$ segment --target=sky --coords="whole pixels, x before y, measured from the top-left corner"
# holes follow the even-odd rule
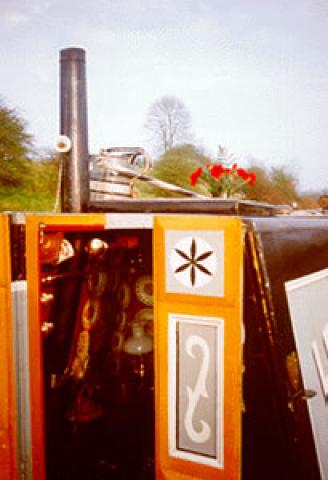
[[[91,154],[109,146],[142,146],[153,155],[154,151],[145,124],[149,106],[164,95],[175,95],[182,101],[191,114],[194,142],[215,158],[220,144],[236,155],[244,167],[252,158],[266,166],[284,166],[297,177],[301,191],[328,189],[328,0],[70,0],[0,0],[0,96],[8,107],[15,108],[25,120],[37,150],[52,148],[59,133],[59,51],[69,47],[81,47],[86,49],[88,98],[89,149]]]

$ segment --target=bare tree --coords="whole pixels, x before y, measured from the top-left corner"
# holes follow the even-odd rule
[[[162,152],[166,152],[173,147],[190,141],[192,137],[191,132],[191,117],[189,112],[181,100],[174,96],[163,96],[152,104],[148,111],[145,127],[151,134],[154,145]]]

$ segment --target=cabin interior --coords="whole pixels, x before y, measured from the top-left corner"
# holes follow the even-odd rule
[[[41,314],[42,318],[46,439],[46,460],[47,480],[88,479],[146,480],[155,478],[154,349],[154,333],[152,259],[152,229],[116,229],[103,231],[50,229],[42,232],[40,256]],[[242,479],[287,479],[286,466],[288,453],[272,375],[272,366],[269,360],[267,338],[254,265],[246,247],[245,254],[244,308],[244,325],[245,331],[244,354],[242,430]]]

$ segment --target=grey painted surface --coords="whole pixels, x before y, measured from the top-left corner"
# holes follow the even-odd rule
[[[26,281],[16,281],[12,283],[12,303],[14,331],[14,354],[16,389],[17,421],[17,455],[18,475],[20,480],[32,480],[32,455],[31,436],[30,413],[30,396],[28,334],[27,295],[27,285]]]
[[[307,401],[321,473],[322,480],[328,480],[328,400],[327,396],[328,368],[328,269],[308,275],[286,283],[287,296],[303,381],[305,390],[313,390],[317,394]]]

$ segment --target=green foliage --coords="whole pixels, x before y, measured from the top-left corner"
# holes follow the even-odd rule
[[[301,194],[303,195],[299,197],[297,205],[299,209],[312,209],[310,210],[318,209],[320,206],[320,202],[318,198],[318,194]]]
[[[30,166],[29,154],[31,146],[31,136],[26,132],[24,120],[18,115],[16,111],[5,106],[0,98],[0,186],[18,186],[23,184],[24,180],[24,176],[28,174]]]
[[[250,199],[273,204],[291,204],[294,202],[298,202],[300,197],[297,190],[297,178],[283,166],[279,167],[273,167],[269,170],[262,165],[256,163],[250,164],[250,169],[256,174],[256,182],[254,186],[246,188],[246,197]]]
[[[249,167],[252,172],[256,175],[256,183],[251,187],[245,187],[246,198],[259,201],[271,203],[271,198],[273,190],[270,178],[268,173],[264,167],[254,163]]]
[[[271,179],[276,195],[275,199],[277,203],[291,203],[297,200],[298,196],[297,189],[297,180],[293,174],[287,171],[286,167],[272,167],[271,172]]]
[[[248,172],[244,169],[240,168],[235,162],[231,167],[227,167],[220,163],[208,164],[205,168],[199,167],[194,171],[190,177],[192,185],[195,185],[199,183],[204,183],[207,187],[213,197],[219,197],[223,195],[227,197],[237,196],[240,198],[244,198],[244,190],[247,185],[253,185],[256,179],[253,172]]]
[[[150,176],[172,184],[177,185],[183,188],[196,191],[203,194],[208,195],[207,187],[201,186],[191,187],[190,180],[190,175],[200,164],[204,165],[211,160],[193,145],[183,145],[185,146],[176,147],[169,150],[158,160],[150,173]],[[167,191],[151,185],[137,182],[137,197],[180,197],[180,194]]]
[[[20,184],[16,186],[10,185],[0,185],[0,211],[52,211],[54,207],[56,194],[58,173],[58,164],[56,158],[51,157],[44,160],[31,162],[27,171],[22,179]]]
[[[0,210],[7,210],[52,211],[54,206],[56,194],[58,173],[58,164],[55,156],[48,155],[43,159],[36,161],[31,159],[31,137],[26,131],[25,123],[15,110],[6,107],[0,97]],[[155,130],[161,132],[160,128],[162,117],[169,112],[171,120],[164,130],[170,140],[163,145],[167,150],[157,162],[150,173],[153,177],[183,188],[196,191],[204,195],[211,196],[207,185],[199,181],[194,188],[190,182],[190,175],[199,167],[214,161],[193,145],[187,144],[167,149],[170,145],[175,144],[185,136],[190,127],[189,120],[189,115],[184,106],[178,99],[166,97],[153,106],[154,114]],[[269,170],[255,162],[248,167],[256,176],[256,183],[252,186],[245,186],[245,198],[276,204],[291,204],[296,202],[301,206],[311,205],[316,202],[311,198],[303,198],[298,194],[296,177],[284,167],[273,167]],[[142,182],[136,182],[136,197],[180,197],[179,193],[173,193]],[[217,162],[227,165],[239,161],[226,148],[219,146]],[[167,132],[168,126],[173,129]]]
[[[320,208],[322,208],[324,210],[328,210],[328,195],[323,194],[323,195],[320,196],[318,201]]]
[[[58,160],[55,155],[32,163],[32,167],[29,172],[30,181],[29,183],[31,187],[35,191],[44,192],[48,192],[52,196],[56,195],[58,172]]]
[[[46,191],[39,191],[27,190],[22,187],[0,186],[0,211],[52,211],[54,206],[55,198]]]
[[[32,147],[31,136],[27,133],[24,120],[20,117],[16,111],[5,106],[0,98],[0,210],[4,210],[51,211],[54,205],[57,185],[57,174],[58,170],[57,159],[53,156],[49,155],[44,158],[37,161],[31,159]]]
[[[190,176],[199,166],[203,167],[209,163],[213,163],[212,159],[205,155],[193,145],[184,145],[184,146],[173,148],[166,152],[156,163],[150,174],[151,176],[184,188],[196,191],[204,195],[211,196],[207,185],[203,182],[197,182],[194,188],[190,183]],[[294,202],[300,202],[301,198],[297,191],[297,181],[294,175],[288,171],[285,167],[273,167],[268,170],[263,166],[253,161],[246,169],[256,174],[256,181],[254,185],[250,186],[246,185],[243,189],[244,193],[244,198],[264,202],[275,204],[290,204]],[[166,191],[150,185],[137,182],[137,197],[180,197],[179,194]],[[237,159],[224,148],[220,146],[219,155],[219,161],[228,164]]]

